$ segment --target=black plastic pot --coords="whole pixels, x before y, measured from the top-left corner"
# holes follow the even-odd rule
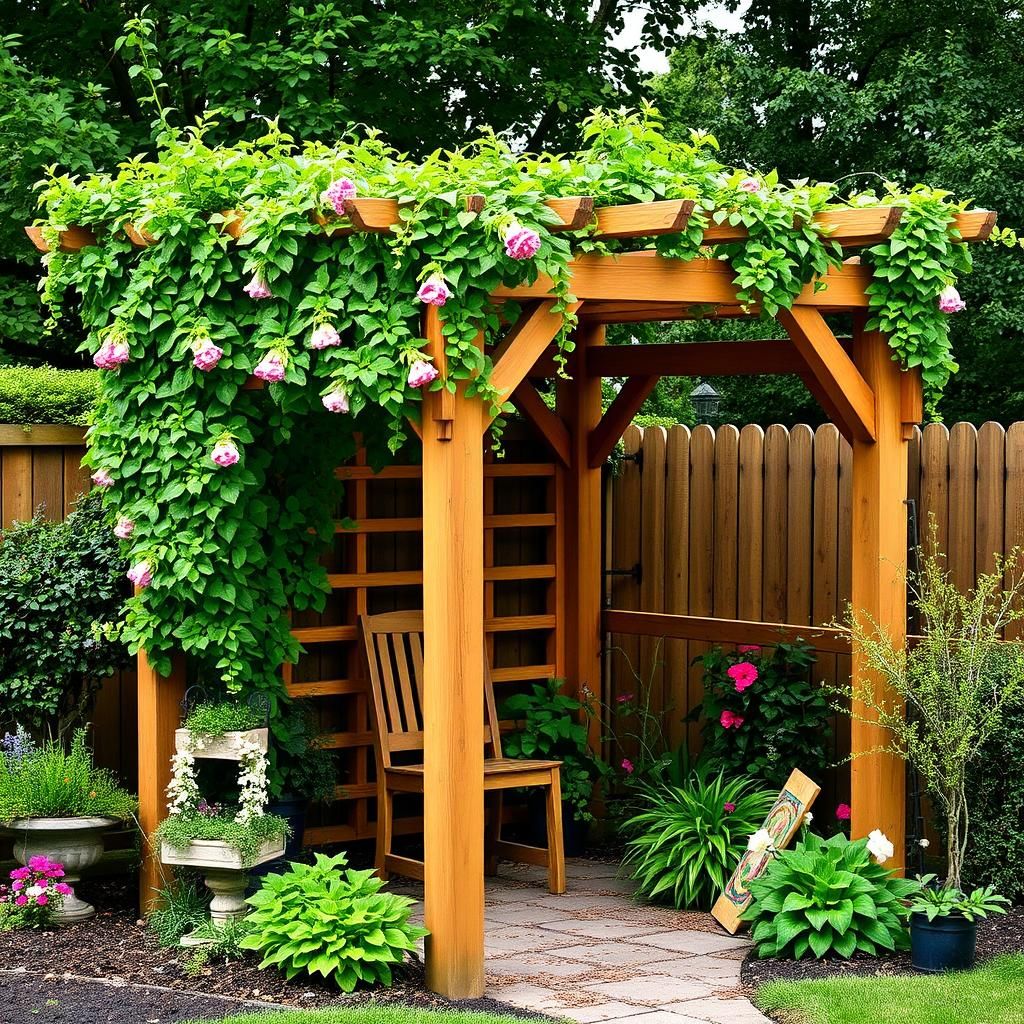
[[[977,924],[958,913],[929,920],[924,913],[912,913],[910,923],[912,964],[916,970],[928,973],[937,973],[967,970],[973,967],[975,959]]]
[[[251,870],[249,874],[257,878],[270,873],[279,873],[285,870],[288,862],[297,859],[302,847],[302,841],[305,825],[307,801],[303,798],[286,796],[267,805],[267,813],[277,815],[286,819],[292,832],[287,840],[283,856]]]
[[[562,816],[564,855],[570,857],[580,856],[585,853],[590,831],[590,821],[580,821],[575,817],[573,805],[563,800],[562,807]],[[538,789],[530,792],[527,798],[527,810],[528,818],[525,824],[526,840],[530,844],[543,847],[547,845],[546,812],[546,794],[544,790]]]

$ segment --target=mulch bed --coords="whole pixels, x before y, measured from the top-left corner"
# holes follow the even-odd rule
[[[420,1008],[482,1011],[535,1019],[539,1017],[488,998],[452,1002],[425,989],[422,963],[413,960],[396,970],[393,988],[341,993],[334,984],[317,978],[289,982],[275,969],[257,970],[257,959],[209,963],[192,976],[187,972],[188,950],[160,947],[150,932],[136,920],[132,893],[123,881],[82,885],[83,896],[97,907],[97,915],[89,921],[47,931],[0,932],[0,1021],[35,1021],[44,1024],[115,1022],[119,1024],[169,1024],[190,1019],[214,1019],[247,1010],[238,1000],[298,1008],[395,1004]],[[6,1017],[20,1006],[23,1014]],[[90,978],[107,984],[88,984]]]
[[[754,952],[749,953],[741,966],[741,983],[754,989],[775,980],[795,981],[850,976],[882,976],[918,974],[911,965],[910,951],[874,957],[856,955],[847,961],[841,958],[809,959],[798,961],[771,958],[759,959]],[[977,940],[977,959],[979,963],[1002,954],[1024,953],[1024,908],[1014,908],[1005,916],[994,916],[979,922]]]

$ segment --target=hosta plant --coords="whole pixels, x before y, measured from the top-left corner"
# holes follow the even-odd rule
[[[241,947],[262,953],[261,968],[278,967],[289,980],[300,974],[318,974],[334,980],[343,991],[350,992],[360,983],[391,985],[393,965],[400,964],[427,930],[409,922],[413,899],[381,891],[384,884],[371,870],[348,869],[344,853],[331,857],[318,854],[314,864],[291,863],[286,873],[266,875],[260,889],[247,901],[254,909],[246,921],[252,932],[242,940]]]
[[[759,955],[800,959],[811,954],[820,959],[828,954],[849,958],[856,952],[869,954],[906,948],[909,942],[904,901],[918,892],[920,883],[900,878],[877,862],[868,849],[868,839],[852,841],[840,833],[826,840],[809,833],[794,849],[781,851],[760,877],[748,883],[754,900],[742,917],[753,924],[752,936]]]
[[[725,778],[722,773],[712,775],[704,768],[692,773],[684,786],[678,786],[662,781],[641,783],[636,789],[637,813],[624,824],[629,838],[623,866],[637,882],[637,896],[646,900],[669,902],[679,909],[691,907],[708,909],[727,881],[745,851],[748,839],[761,825],[776,797],[772,792],[756,788],[745,778]]]

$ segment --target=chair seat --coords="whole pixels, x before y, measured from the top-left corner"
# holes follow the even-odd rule
[[[484,760],[484,776],[500,774],[520,774],[538,771],[548,771],[561,766],[560,761],[516,759],[512,758],[489,758]],[[424,765],[393,766],[386,768],[387,774],[416,775],[422,776],[424,770]]]

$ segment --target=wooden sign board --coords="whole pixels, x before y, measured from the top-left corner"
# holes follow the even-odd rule
[[[820,791],[820,787],[798,770],[794,769],[761,827],[771,835],[773,846],[777,849],[785,848],[800,826],[804,817]],[[714,918],[731,934],[735,934],[741,926],[740,916],[752,900],[747,884],[763,872],[772,856],[770,852],[748,852],[744,854],[730,880],[711,911]]]

